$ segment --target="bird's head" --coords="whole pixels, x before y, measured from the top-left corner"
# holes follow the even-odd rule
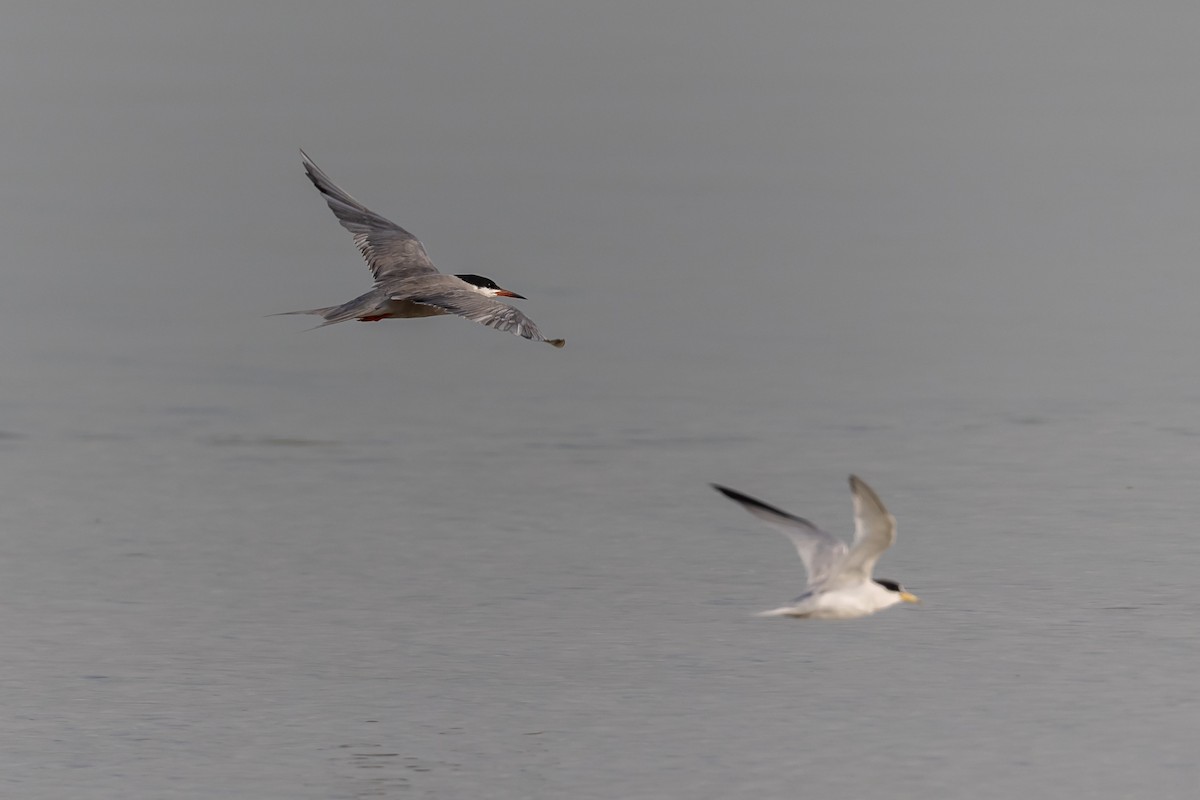
[[[898,583],[893,581],[881,579],[874,579],[876,583],[888,590],[899,595],[901,601],[908,603],[917,604],[921,602],[919,598],[906,590]]]
[[[500,287],[495,282],[488,278],[473,274],[459,274],[455,276],[470,285],[477,292],[488,297],[509,297],[517,299],[527,299],[523,296]]]

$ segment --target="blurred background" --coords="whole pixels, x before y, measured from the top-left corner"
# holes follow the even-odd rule
[[[1200,783],[1195,639],[1200,390],[1196,375],[1200,189],[1197,8],[1185,3],[601,3],[11,3],[0,27],[0,228],[5,246],[0,312],[0,627],[5,633],[3,782],[20,798],[689,797],[1194,797]],[[420,236],[441,271],[481,273],[530,299],[517,303],[563,351],[450,318],[345,325],[304,333],[313,319],[265,314],[344,302],[369,288],[370,272],[301,169],[299,147],[357,199]],[[899,519],[899,541],[878,569],[927,601],[844,625],[754,620],[804,588],[790,544],[706,487],[723,482],[849,535],[848,472],[863,475]]]

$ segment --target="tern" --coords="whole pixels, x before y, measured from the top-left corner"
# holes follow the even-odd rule
[[[545,339],[535,324],[517,308],[493,299],[499,297],[526,299],[521,295],[504,289],[488,278],[473,274],[443,274],[436,269],[420,241],[409,232],[363,205],[338,186],[301,150],[301,155],[307,176],[321,193],[341,225],[353,234],[355,242],[374,275],[376,285],[368,292],[342,305],[280,313],[319,315],[325,320],[318,328],[350,320],[367,322],[393,318],[413,318],[452,314],[535,341],[544,341],[558,348],[564,347],[565,339]]]
[[[853,544],[849,547],[837,537],[820,529],[810,522],[731,489],[715,484],[713,488],[738,503],[750,513],[785,535],[792,541],[808,573],[807,590],[786,606],[763,612],[756,616],[825,619],[850,619],[869,615],[902,602],[919,603],[919,599],[896,582],[873,578],[872,573],[877,560],[894,541],[896,522],[870,487],[857,476],[851,475],[849,481],[853,497],[855,528]]]

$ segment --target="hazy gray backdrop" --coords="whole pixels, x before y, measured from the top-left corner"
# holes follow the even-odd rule
[[[1200,786],[1198,681],[1200,228],[1200,10],[1190,3],[423,2],[419,3],[9,3],[0,26],[0,224],[4,261],[0,311],[0,630],[3,635],[0,794],[23,798],[930,798],[1195,797]],[[369,271],[300,169],[299,146],[362,201],[418,233],[443,271],[481,273],[530,298],[520,303],[561,351],[455,319],[350,324],[303,334],[311,319],[264,314],[344,301],[369,287]],[[848,534],[847,472],[870,480],[900,520],[900,541],[879,568],[927,601],[852,623],[790,623],[750,617],[799,593],[801,569],[787,542],[706,487],[723,481]]]

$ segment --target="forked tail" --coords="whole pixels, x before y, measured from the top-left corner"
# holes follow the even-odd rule
[[[344,307],[341,306],[334,306],[319,308],[275,313],[267,316],[300,315],[315,315],[323,317],[326,321],[319,325],[313,327],[305,330],[311,330],[323,327],[356,318],[353,314],[349,315],[337,313]]]
[[[796,607],[782,607],[756,613],[752,615],[759,618],[786,617],[802,618],[809,615],[805,613],[797,613]]]
[[[317,315],[325,317],[330,311],[332,311],[337,307],[327,307],[304,310],[299,310],[284,312],[278,312],[266,316],[299,315]]]

